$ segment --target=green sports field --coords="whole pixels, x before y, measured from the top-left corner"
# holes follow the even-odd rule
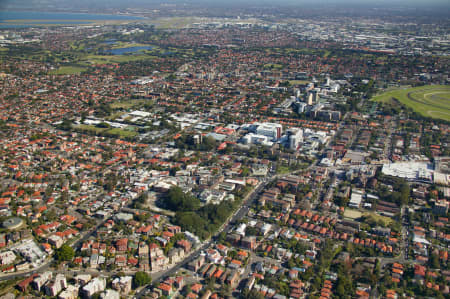
[[[397,89],[385,92],[372,98],[371,100],[379,102],[388,102],[394,99],[411,108],[422,115],[428,117],[437,118],[450,121],[450,86],[442,85],[428,85],[430,86],[425,86],[410,88]]]
[[[51,71],[50,74],[59,75],[64,75],[79,74],[87,69],[83,67],[71,66],[63,66],[61,67],[60,67],[56,70]]]

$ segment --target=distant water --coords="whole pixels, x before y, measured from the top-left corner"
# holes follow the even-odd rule
[[[43,12],[9,11],[0,11],[0,27],[6,28],[32,26],[35,24],[86,24],[92,21],[105,20],[141,20],[141,17],[118,15],[98,14],[76,13]],[[20,22],[16,24],[17,23],[5,22],[9,20],[20,20]]]
[[[137,52],[143,50],[150,50],[154,48],[150,46],[136,46],[134,47],[129,47],[113,49],[109,50],[108,52],[114,55],[120,55],[128,53],[132,53]]]
[[[115,40],[107,40],[102,43],[104,44],[113,45],[117,43],[117,41]]]

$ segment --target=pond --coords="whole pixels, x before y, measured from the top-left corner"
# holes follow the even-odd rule
[[[138,52],[144,50],[150,50],[154,48],[151,46],[135,46],[133,47],[128,47],[122,48],[112,49],[108,51],[110,54],[117,55],[121,55],[125,54]]]

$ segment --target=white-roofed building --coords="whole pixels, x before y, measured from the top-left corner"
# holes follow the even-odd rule
[[[362,190],[357,189],[353,189],[352,192],[349,204],[349,207],[352,208],[359,209],[362,201],[362,197],[364,193]]]
[[[105,290],[106,286],[106,282],[105,278],[97,277],[93,279],[90,282],[84,286],[81,291],[83,297],[87,298],[91,298],[94,294]]]

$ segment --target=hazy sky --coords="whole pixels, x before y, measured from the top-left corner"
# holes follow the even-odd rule
[[[429,8],[439,6],[450,13],[450,0],[0,0],[0,10],[5,8],[18,7],[22,9],[31,8],[29,9],[52,7],[58,9],[63,9],[66,7],[84,9],[88,7],[100,7],[117,8],[132,7],[137,8],[140,6],[146,7],[161,4],[183,4],[211,6],[256,6],[260,5],[281,6],[289,5],[301,7],[306,6],[311,7],[331,5],[361,7],[375,7],[379,8],[384,7],[400,6],[407,7],[427,7]]]

